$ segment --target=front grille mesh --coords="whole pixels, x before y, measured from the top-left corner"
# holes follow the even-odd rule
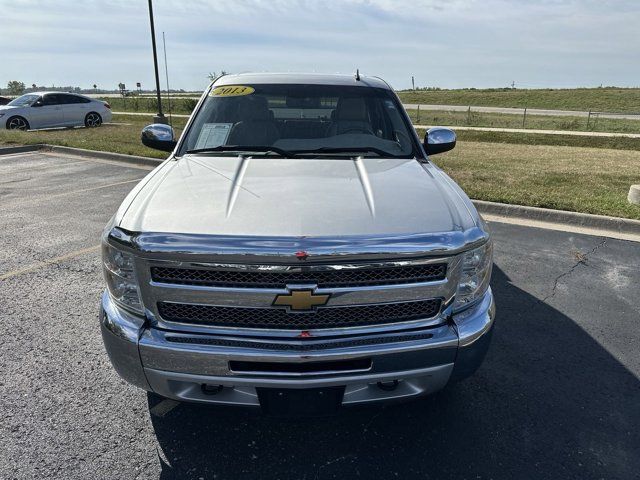
[[[218,306],[165,302],[158,302],[159,313],[166,321],[213,326],[277,329],[310,329],[333,328],[396,323],[411,320],[432,318],[439,313],[441,302],[440,298],[431,300],[385,304],[377,304],[337,307],[324,307],[308,313],[291,313],[284,309],[270,307],[265,308],[225,307]]]
[[[353,287],[398,284],[407,284],[443,280],[446,276],[447,263],[416,265],[381,268],[349,269],[291,272],[224,270],[162,267],[151,267],[152,280],[162,283],[219,287],[254,288],[283,288],[288,284],[304,283],[313,284],[321,288]]]

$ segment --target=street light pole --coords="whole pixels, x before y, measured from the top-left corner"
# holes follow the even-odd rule
[[[148,0],[149,11],[151,32],[153,53],[154,65],[155,72],[156,88],[158,107],[158,115],[154,116],[154,122],[166,124],[167,122],[165,117],[162,112],[161,95],[159,75],[157,56],[153,11],[152,4],[152,0]]]

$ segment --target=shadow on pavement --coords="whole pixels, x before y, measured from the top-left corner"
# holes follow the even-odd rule
[[[182,404],[163,418],[150,416],[166,462],[162,461],[161,479],[187,478],[246,479],[267,478],[297,479],[356,478],[496,478],[577,478],[636,478],[640,469],[640,381],[568,317],[512,285],[502,271],[495,266],[492,284],[497,300],[498,314],[492,344],[483,366],[473,377],[421,401],[381,408],[343,410],[338,416],[318,419],[286,420],[262,417],[259,413]]]

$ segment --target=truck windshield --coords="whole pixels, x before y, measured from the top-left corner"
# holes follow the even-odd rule
[[[252,152],[251,147],[256,147],[256,152],[269,153],[268,147],[293,155],[311,154],[333,156],[378,156],[407,158],[416,156],[413,135],[410,131],[411,126],[403,114],[402,107],[393,93],[387,90],[369,87],[325,85],[256,84],[252,85],[232,85],[213,88],[198,112],[182,144],[179,154],[209,150],[224,153],[243,151]]]

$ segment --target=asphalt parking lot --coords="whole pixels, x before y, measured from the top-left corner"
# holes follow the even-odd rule
[[[150,168],[55,154],[32,153],[0,156],[0,438],[0,478],[128,479],[133,478],[256,479],[405,478],[460,479],[632,479],[640,476],[640,243],[495,223],[495,266],[492,284],[497,299],[498,313],[492,346],[483,366],[474,377],[421,401],[398,406],[343,411],[334,417],[294,420],[268,418],[254,412],[186,405],[154,410],[157,399],[120,381],[105,355],[97,323],[98,299],[103,288],[98,247],[101,230],[127,193]]]

